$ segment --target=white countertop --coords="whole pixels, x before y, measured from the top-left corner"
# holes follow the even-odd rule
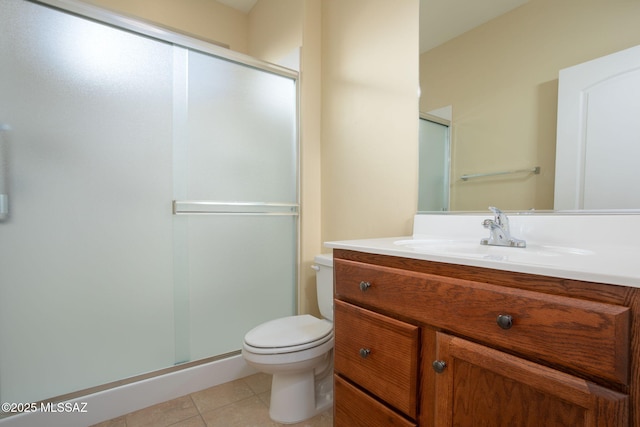
[[[640,287],[640,240],[636,240],[640,232],[640,216],[618,216],[602,218],[584,216],[577,218],[565,215],[559,219],[551,215],[541,219],[537,216],[511,217],[512,236],[527,239],[527,248],[514,248],[480,245],[480,239],[488,233],[480,226],[482,218],[491,217],[487,216],[461,215],[417,215],[414,224],[414,236],[336,241],[325,242],[325,246],[334,249],[344,249],[376,254],[517,272],[627,286]]]

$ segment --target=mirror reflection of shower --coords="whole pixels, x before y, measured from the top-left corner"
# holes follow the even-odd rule
[[[0,124],[0,221],[6,221],[9,217],[9,139],[8,134],[10,130],[9,126],[5,124]]]
[[[418,212],[433,211],[449,211],[450,146],[450,119],[444,118],[442,114],[437,115],[430,113],[420,114],[419,125],[419,183]]]

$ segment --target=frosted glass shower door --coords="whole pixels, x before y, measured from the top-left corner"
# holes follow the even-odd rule
[[[198,41],[193,43],[181,36],[165,41],[137,34],[130,26],[128,30],[26,0],[0,0],[0,145],[0,188],[8,214],[0,213],[0,402],[33,402],[154,372],[188,360],[204,359],[240,349],[244,332],[265,320],[294,313],[298,237],[297,94],[295,74],[243,57],[252,67],[187,49],[191,47],[226,54]]]
[[[1,0],[0,5],[0,123],[7,125],[2,137],[7,141],[9,217],[0,223],[0,402],[33,402],[170,366],[174,364],[172,193],[172,59],[172,46],[23,0]]]
[[[419,186],[418,211],[449,211],[449,171],[450,155],[449,126],[426,119],[419,118]]]
[[[241,349],[243,335],[250,329],[266,320],[293,314],[295,310],[298,194],[297,185],[296,80],[193,51],[188,51],[188,87],[183,88],[185,122],[179,133],[176,150],[176,245],[182,245],[188,255],[183,259],[177,279],[181,297],[176,300],[178,360],[192,360]]]

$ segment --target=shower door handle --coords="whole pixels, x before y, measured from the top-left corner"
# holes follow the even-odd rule
[[[9,215],[8,185],[9,177],[9,158],[8,160],[9,152],[7,134],[11,127],[5,124],[0,124],[0,221],[6,220]]]

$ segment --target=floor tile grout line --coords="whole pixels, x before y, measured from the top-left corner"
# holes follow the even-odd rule
[[[198,406],[195,401],[195,400],[192,395],[194,393],[189,393],[188,395],[193,404],[197,411],[199,416],[202,418],[202,414],[199,407]],[[204,422],[204,419],[203,420]]]
[[[201,412],[199,408],[196,407],[197,410],[199,415],[204,418],[204,414],[214,411],[215,411],[235,405],[241,402],[246,401],[253,398],[259,398],[259,397],[255,392],[253,396],[249,396],[235,401],[227,403],[221,406],[207,410],[208,411]],[[261,404],[263,404],[268,410],[268,406],[261,400],[260,399]]]
[[[252,395],[236,401],[230,402],[224,405],[203,412],[198,406],[192,394],[199,393],[197,392],[189,393],[188,395],[204,424],[206,425],[205,417],[204,415],[205,413],[217,410],[233,405],[237,403],[254,397],[260,399],[258,394],[254,390],[246,379],[248,377],[244,377],[237,380],[241,381],[250,391]],[[265,403],[261,401],[263,404]]]

